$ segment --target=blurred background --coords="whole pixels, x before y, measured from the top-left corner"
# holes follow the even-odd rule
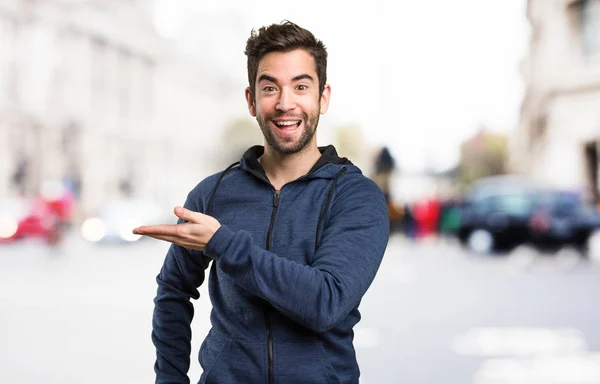
[[[328,48],[332,98],[329,112],[321,118],[317,134],[319,145],[334,144],[342,156],[347,156],[381,187],[387,198],[392,235],[379,275],[360,305],[364,317],[356,328],[355,339],[363,383],[600,384],[600,301],[594,298],[600,290],[600,0],[465,0],[340,2],[307,0],[300,4],[265,1],[224,0],[217,2],[150,0],[0,0],[0,343],[0,383],[153,383],[154,348],[150,339],[155,280],[169,245],[130,234],[137,225],[176,221],[171,211],[200,180],[236,161],[249,145],[262,144],[261,131],[247,112],[244,93],[247,82],[245,42],[253,28],[288,19],[312,31]],[[209,329],[210,302],[203,286],[193,325],[192,383],[201,375],[195,354]]]

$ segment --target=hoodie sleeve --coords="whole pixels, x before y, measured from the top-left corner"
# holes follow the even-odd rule
[[[167,254],[162,268],[156,279],[158,286],[152,322],[152,340],[156,348],[155,374],[157,384],[189,384],[188,372],[190,363],[191,343],[191,323],[194,311],[190,298],[199,299],[199,293],[197,289],[203,282],[205,278],[205,269],[209,266],[210,259],[201,252],[188,250],[180,246],[172,244]],[[184,206],[191,210],[203,212],[201,196],[194,189],[188,196]]]
[[[332,206],[330,216],[312,265],[302,265],[269,252],[256,245],[248,231],[233,231],[222,225],[207,245],[205,253],[215,259],[219,268],[240,286],[268,301],[279,311],[288,317],[317,332],[323,332],[332,328],[356,307],[372,282],[382,260],[389,236],[389,222],[386,203],[382,193],[374,183],[364,177],[365,182],[354,183],[340,191]]]

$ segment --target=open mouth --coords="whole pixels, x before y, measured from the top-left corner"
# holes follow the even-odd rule
[[[273,121],[273,123],[277,129],[278,132],[285,135],[291,134],[295,132],[302,122],[301,120],[281,120],[277,121]]]
[[[284,121],[274,121],[274,124],[279,128],[285,129],[288,128],[296,128],[302,122],[299,120],[286,120]]]

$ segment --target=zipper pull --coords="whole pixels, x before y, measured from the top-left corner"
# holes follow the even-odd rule
[[[274,198],[273,207],[278,207],[279,203],[280,191],[279,192],[278,190],[274,192]]]

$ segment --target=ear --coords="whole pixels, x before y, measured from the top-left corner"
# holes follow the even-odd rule
[[[251,87],[247,87],[245,90],[245,95],[248,107],[249,112],[251,116],[256,117],[256,107],[254,99],[254,97],[250,88]]]
[[[320,113],[323,114],[327,112],[329,105],[330,98],[331,94],[331,88],[329,84],[324,85],[324,89],[320,99]]]

